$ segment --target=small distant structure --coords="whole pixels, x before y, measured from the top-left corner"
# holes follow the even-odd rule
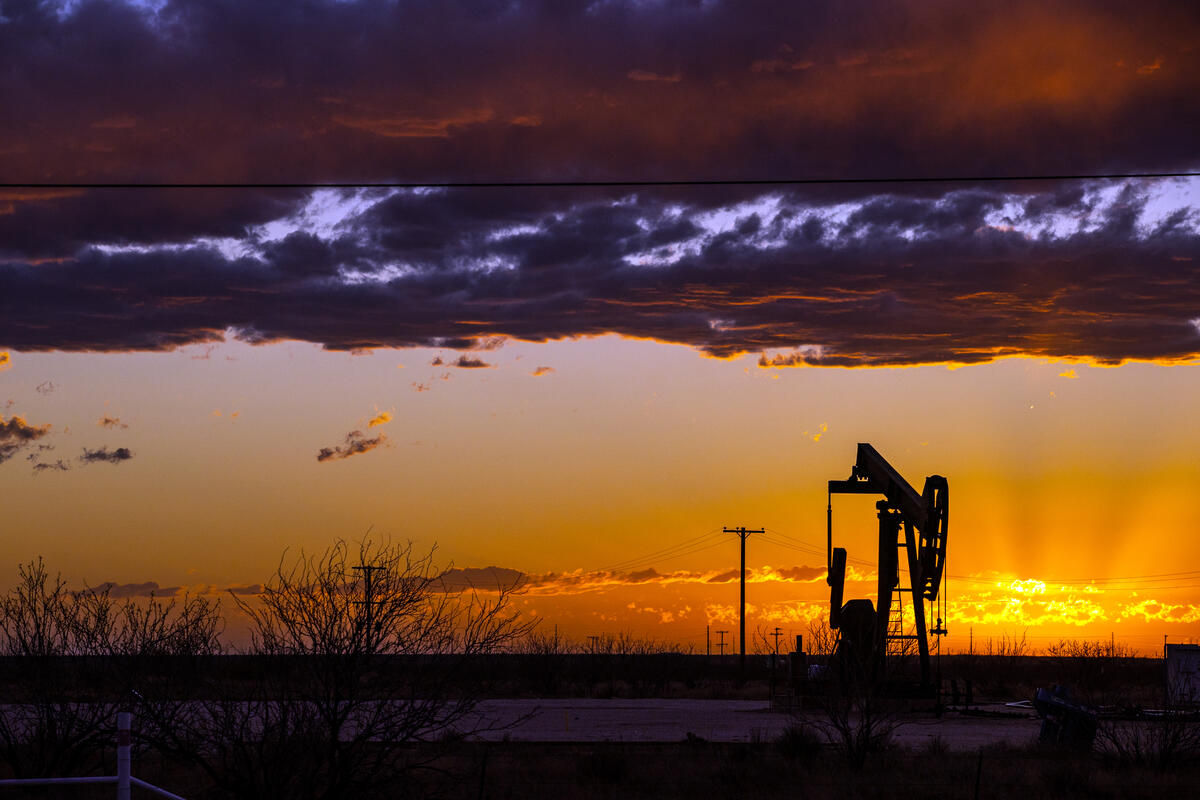
[[[1166,687],[1166,699],[1168,706],[1200,706],[1200,645],[1190,644],[1164,644],[1164,651]]]

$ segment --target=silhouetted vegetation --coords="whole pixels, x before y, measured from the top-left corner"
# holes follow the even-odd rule
[[[413,787],[408,775],[436,754],[428,749],[413,752],[404,746],[418,742],[446,742],[487,729],[488,721],[471,716],[479,695],[456,674],[464,659],[502,652],[529,633],[530,625],[509,609],[509,594],[503,589],[486,598],[474,592],[446,591],[431,553],[415,553],[411,544],[362,542],[354,552],[343,540],[322,553],[283,561],[255,600],[234,599],[251,622],[252,679],[238,696],[213,691],[170,707],[170,715],[162,716],[159,704],[146,703],[142,713],[152,725],[151,740],[165,752],[202,770],[216,786],[236,798],[289,797],[326,799],[406,796]]]
[[[180,672],[153,670],[155,659],[172,656],[180,669],[180,656],[188,659],[220,652],[218,604],[200,597],[114,601],[107,588],[71,590],[58,574],[52,577],[41,558],[18,567],[18,582],[3,599],[0,627],[0,652],[4,657],[5,696],[0,717],[0,759],[18,778],[91,773],[100,767],[99,753],[112,741],[118,707],[154,700],[173,691]]]
[[[620,633],[575,640],[531,625],[513,612],[510,592],[448,592],[432,557],[406,545],[336,543],[325,553],[283,559],[260,595],[229,600],[250,623],[250,641],[236,650],[222,646],[222,609],[212,598],[112,598],[107,587],[72,589],[37,560],[18,567],[16,586],[3,598],[0,631],[0,763],[6,776],[110,774],[116,710],[134,710],[137,774],[191,798],[490,797],[692,797],[753,791],[814,797],[967,797],[981,773],[980,797],[1150,796],[1192,785],[1200,762],[1200,722],[1185,714],[1138,714],[1163,700],[1161,661],[1138,657],[1112,642],[1057,642],[1046,655],[1031,656],[1024,638],[984,642],[975,653],[941,657],[942,676],[972,680],[976,700],[1028,698],[1033,687],[1062,683],[1105,711],[1093,755],[1035,748],[993,748],[968,754],[939,736],[910,753],[891,738],[902,716],[853,666],[831,676],[820,703],[774,739],[760,733],[737,745],[692,736],[676,744],[547,745],[471,739],[491,726],[473,712],[484,697],[767,697],[769,658],[775,644],[764,632],[743,676],[736,656],[710,657],[667,643]],[[820,621],[804,637],[814,664],[826,663],[836,640]],[[72,797],[102,796],[83,786]]]

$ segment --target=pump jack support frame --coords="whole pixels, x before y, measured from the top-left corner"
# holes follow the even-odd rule
[[[839,629],[844,615],[842,602],[847,554],[845,548],[834,548],[832,544],[832,494],[882,494],[886,499],[877,502],[879,527],[877,596],[872,647],[879,664],[886,656],[889,633],[890,613],[895,593],[911,593],[922,688],[930,686],[930,649],[923,600],[936,600],[943,577],[948,523],[948,481],[937,475],[927,477],[923,493],[918,494],[870,444],[859,442],[856,461],[849,479],[828,481],[829,501],[827,512],[827,556],[828,582],[831,588],[830,628]],[[904,547],[910,580],[909,588],[899,588],[897,549]],[[940,621],[933,633],[941,636],[945,631]]]

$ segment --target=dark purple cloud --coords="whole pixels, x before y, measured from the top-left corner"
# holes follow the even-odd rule
[[[77,190],[0,190],[0,259],[25,257],[42,260],[67,257],[92,244],[126,245],[186,243],[198,238],[247,237],[257,226],[298,211],[306,193],[300,191],[262,190],[188,190],[153,192],[138,190],[106,190],[101,192]],[[289,251],[281,247],[278,257],[285,264]]]
[[[166,4],[156,15],[115,0],[85,0],[60,14],[48,4],[5,0],[0,9],[0,108],[17,110],[0,119],[0,174],[8,181],[334,181],[960,175],[1193,169],[1200,166],[1200,16],[1189,4],[1155,0],[1024,0],[993,7],[947,0],[698,3],[466,0],[296,3],[201,0]],[[341,350],[418,346],[487,351],[510,338],[537,341],[611,333],[685,344],[717,357],[760,353],[763,366],[973,363],[1011,354],[1098,360],[1184,360],[1200,352],[1199,218],[1187,202],[1161,214],[1154,184],[1035,183],[870,185],[767,191],[751,187],[312,193],[294,189],[162,190],[13,189],[0,191],[0,346],[22,351],[163,350],[235,336],[254,344],[294,338]],[[462,354],[458,366],[481,366],[482,358]]]
[[[466,355],[462,355],[451,364],[458,368],[470,369],[489,368],[494,365],[492,365],[481,359],[476,357]]]
[[[415,346],[486,350],[501,336],[533,341],[612,333],[688,345],[718,357],[760,352],[763,366],[818,365],[853,366],[986,361],[1012,353],[1116,363],[1128,359],[1180,360],[1200,354],[1200,216],[1175,182],[1137,182],[1015,189],[960,189],[927,196],[883,194],[847,202],[820,201],[793,192],[761,192],[724,205],[685,202],[677,193],[590,190],[580,195],[466,190],[369,195],[307,248],[320,268],[306,271],[297,263],[294,235],[243,241],[231,251],[199,242],[186,246],[87,249],[57,262],[0,262],[0,345],[18,350],[152,350],[219,340],[230,335],[255,343],[289,339],[317,342],[337,350]],[[462,367],[483,360],[465,354],[458,360],[435,359]]]
[[[381,433],[375,437],[368,437],[361,431],[356,430],[348,433],[343,444],[333,447],[321,448],[316,458],[318,462],[322,462],[345,459],[355,455],[367,452],[379,446],[387,441],[387,437]]]
[[[182,588],[178,586],[161,587],[156,581],[150,581],[139,583],[118,584],[110,581],[100,584],[92,589],[98,593],[106,593],[110,597],[117,599],[154,597],[162,598],[176,596]]]
[[[661,572],[653,567],[627,572],[577,570],[565,573],[528,574],[512,568],[490,566],[481,568],[452,568],[439,576],[439,587],[447,591],[514,589],[526,590],[535,594],[578,593],[603,589],[614,586],[683,583],[705,584],[735,582],[739,575],[738,570],[720,571],[692,571],[684,570]],[[826,568],[799,565],[777,569],[747,570],[747,580],[758,583],[772,581],[811,582],[825,579]]]
[[[440,589],[451,592],[476,589],[489,591],[517,589],[528,579],[525,574],[517,570],[493,566],[485,567],[450,568],[436,578]]]
[[[118,464],[133,458],[133,454],[128,448],[120,447],[110,451],[106,445],[97,449],[84,448],[82,455],[78,456],[78,461],[83,464],[103,463]]]
[[[7,0],[0,5],[0,107],[11,110],[0,124],[0,172],[10,181],[296,181],[401,179],[775,177],[783,175],[974,174],[1195,167],[1200,85],[1199,15],[1191,4],[1162,0],[1028,0],[999,4],[964,4],[955,0],[759,0],[694,3],[573,0],[401,0],[395,3],[202,0],[168,3],[153,14],[114,0],[85,0],[62,14],[49,3]]]

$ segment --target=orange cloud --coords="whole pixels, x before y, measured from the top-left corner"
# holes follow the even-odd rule
[[[12,365],[12,361],[10,353],[7,351],[0,351],[0,372],[9,369]]]
[[[681,74],[677,71],[669,75],[665,75],[651,71],[638,69],[634,69],[627,72],[627,78],[634,81],[643,82],[654,82],[677,83],[682,80]]]
[[[1144,64],[1138,67],[1136,71],[1138,75],[1146,76],[1147,75],[1151,75],[1157,72],[1162,68],[1163,60],[1161,56],[1153,62],[1148,64]]]
[[[809,60],[794,60],[783,58],[774,58],[772,59],[761,59],[754,62],[751,66],[751,72],[765,72],[772,73],[777,72],[800,71],[809,69],[814,66],[814,62]]]
[[[557,371],[552,367],[548,366],[538,366],[535,370],[530,373],[533,377],[540,377]]]
[[[568,572],[554,572],[532,575],[508,568],[489,567],[452,570],[446,574],[452,582],[458,580],[460,574],[471,577],[473,586],[483,589],[494,583],[497,575],[502,576],[505,584],[519,582],[526,594],[533,596],[573,595],[623,586],[654,584],[660,586],[687,584],[698,585],[729,583],[738,580],[738,570],[678,571],[661,572],[652,567],[625,572],[604,570],[588,571],[580,569]],[[746,581],[751,584],[784,583],[801,583],[812,584],[824,582],[827,569],[808,565],[776,568],[768,565],[747,570]],[[875,580],[874,574],[865,574],[850,567],[847,572],[847,582],[870,582]]]
[[[1121,609],[1120,616],[1126,619],[1137,619],[1147,622],[1163,622],[1186,623],[1200,622],[1200,605],[1192,604],[1172,604],[1150,599],[1145,599],[1137,602],[1128,604]]]
[[[337,115],[332,119],[336,124],[365,131],[386,138],[448,138],[454,129],[489,122],[495,114],[491,109],[483,108],[443,117],[348,115]]]
[[[31,425],[21,416],[15,415],[6,421],[0,415],[0,463],[2,463],[33,442],[47,435],[51,428],[51,424],[37,425]]]
[[[384,425],[390,422],[393,418],[390,412],[384,411],[372,418],[368,423],[368,427],[375,427]]]

